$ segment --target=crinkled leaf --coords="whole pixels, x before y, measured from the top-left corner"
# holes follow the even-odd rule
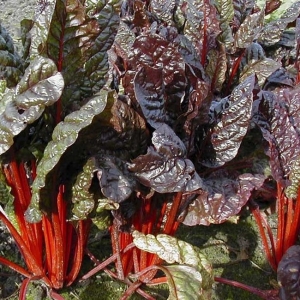
[[[256,61],[254,61],[246,66],[243,70],[243,71],[240,77],[240,81],[246,80],[246,76],[247,77],[254,73],[256,74],[258,80],[258,84],[262,87],[268,77],[279,68],[282,67],[280,63],[269,58],[264,58],[264,59]]]
[[[5,79],[8,88],[15,87],[18,82],[22,76],[24,72],[24,67],[23,62],[14,48],[13,41],[6,30],[0,25],[0,79]]]
[[[207,1],[198,0],[196,1],[186,1],[184,7],[184,13],[186,17],[186,22],[184,28],[184,32],[185,36],[191,40],[193,45],[197,51],[201,61],[204,66],[205,57],[207,53],[210,49],[215,47],[216,38],[220,31],[216,8]]]
[[[33,60],[25,71],[24,75],[14,90],[9,90],[3,95],[1,107],[3,109],[0,116],[0,133],[1,137],[0,146],[0,154],[2,154],[8,150],[13,143],[13,138],[26,128],[28,124],[32,123],[40,117],[46,106],[49,106],[56,102],[61,96],[64,86],[64,82],[61,73],[57,71],[56,65],[49,59],[38,56]],[[5,107],[4,109],[3,103],[5,103]]]
[[[89,191],[94,173],[95,163],[92,158],[87,161],[82,170],[77,177],[76,181],[72,188],[72,201],[74,205],[72,210],[73,218],[80,219],[85,219],[88,215],[93,210],[95,205],[94,198],[93,194]]]
[[[208,64],[206,68],[206,72],[210,78],[211,80],[211,90],[217,92],[221,91],[223,83],[224,83],[227,70],[227,59],[225,49],[225,47],[221,46],[220,45],[218,50],[214,49],[210,50],[207,56],[208,62]]]
[[[298,157],[295,161],[293,165],[291,166],[291,170],[289,178],[290,182],[291,180],[291,185],[287,187],[285,192],[286,194],[289,198],[293,198],[295,199],[299,193],[300,183],[300,157]]]
[[[259,42],[266,46],[271,46],[277,43],[280,39],[283,31],[287,28],[288,24],[294,22],[297,18],[299,16],[300,10],[300,2],[298,1],[297,1],[291,5],[284,13],[281,17],[267,24],[262,31],[259,37]]]
[[[65,81],[65,88],[62,98],[62,102],[66,108],[72,101],[79,101],[96,93],[103,87],[106,81],[109,68],[108,57],[107,51],[113,43],[119,24],[119,17],[120,1],[116,0],[107,1],[103,0],[96,2],[89,1],[86,7],[82,1],[74,0],[68,1],[58,0],[56,1],[51,1],[36,14],[32,28],[29,33],[31,37],[31,57],[40,54],[47,56],[55,62],[62,73]]]
[[[268,77],[264,86],[264,90],[272,89],[273,88],[278,86],[281,87],[293,87],[294,85],[294,81],[293,79],[286,69],[282,68],[279,68]]]
[[[299,115],[300,111],[299,96],[299,86],[293,90],[287,89],[283,89],[279,90],[277,95],[271,92],[263,92],[263,100],[260,104],[260,117],[258,124],[262,132],[264,137],[269,143],[268,155],[270,156],[270,164],[273,177],[284,186],[289,185],[287,180],[291,170],[291,168],[299,156],[300,154],[300,134],[299,130],[300,120]]]
[[[234,10],[233,1],[231,0],[216,0],[214,5],[216,6],[219,15],[220,21],[220,26],[221,32],[219,36],[219,40],[225,44],[227,48],[231,46],[234,40],[233,37],[231,29],[229,25],[232,21],[234,16]]]
[[[34,181],[32,187],[32,197],[30,206],[26,213],[26,218],[31,222],[36,222],[41,218],[40,209],[40,199],[43,198],[43,205],[48,206],[54,187],[51,179],[53,170],[58,168],[58,164],[61,158],[66,152],[76,141],[81,131],[88,127],[99,114],[101,114],[110,98],[116,97],[115,93],[111,91],[109,92],[103,89],[99,94],[92,97],[81,109],[70,114],[66,117],[64,121],[58,124],[53,131],[52,140],[48,144],[44,152],[44,155],[37,168],[37,176]],[[72,155],[78,155],[78,153],[74,154]]]
[[[250,121],[252,106],[253,94],[252,94],[255,82],[255,77],[251,75],[235,88],[230,96],[228,103],[226,100],[226,108],[222,111],[221,118],[217,125],[213,128],[211,136],[212,152],[208,153],[210,157],[202,159],[202,163],[209,166],[220,166],[234,158],[238,151],[241,143],[248,130],[248,126]]]
[[[119,205],[110,199],[102,198],[97,199],[91,191],[92,180],[95,172],[97,172],[99,168],[97,160],[95,157],[91,157],[85,164],[82,171],[78,175],[75,183],[72,188],[72,201],[74,205],[72,211],[72,219],[85,219],[94,209],[96,207],[98,217],[101,211],[106,210],[115,210],[119,208]],[[111,188],[114,188],[113,183]]]
[[[151,3],[151,10],[159,19],[164,21],[165,22],[170,25],[173,23],[173,15],[175,8],[175,0],[153,0],[149,3]]]
[[[164,87],[162,75],[163,75],[162,68],[155,68],[147,66],[144,66],[137,72],[134,81],[134,86],[135,96],[137,100],[141,107],[143,113],[147,121],[152,127],[156,129],[162,125],[166,121],[166,117],[164,95]]]
[[[239,28],[246,18],[246,17],[250,15],[256,3],[256,1],[254,0],[233,0],[234,12],[234,17],[233,24],[238,28]]]
[[[209,299],[209,296],[213,282],[211,265],[202,254],[199,249],[185,242],[164,234],[160,234],[155,237],[151,234],[145,235],[135,230],[132,235],[134,239],[133,242],[141,250],[156,254],[162,259],[170,264],[174,263],[178,263],[181,265],[161,266],[160,269],[166,273],[170,289],[170,295],[168,299]],[[187,284],[188,277],[190,279]]]
[[[185,70],[185,65],[176,43],[167,41],[173,34],[177,35],[172,27],[168,29],[162,30],[161,35],[155,34],[148,32],[142,35],[138,36],[133,45],[129,57],[129,68],[125,75],[123,82],[125,93],[133,100],[140,102],[137,106],[141,105],[143,113],[147,119],[154,114],[159,114],[158,119],[166,120],[169,123],[173,123],[178,118],[180,111],[180,102],[182,99],[186,85]],[[153,118],[149,118],[151,126],[155,125]],[[149,77],[149,86],[147,85],[148,81],[144,79],[144,75]],[[143,93],[148,97],[143,100]],[[153,99],[150,98],[153,92]]]
[[[258,174],[254,175],[245,173],[235,178],[226,177],[224,173],[220,173],[216,172],[216,173],[206,180],[205,179],[205,184],[208,190],[209,191],[202,191],[198,197],[189,205],[187,214],[183,222],[184,224],[189,226],[202,225],[219,224],[224,222],[233,216],[237,215],[250,198],[252,191],[259,188],[263,185],[266,176]]]
[[[300,298],[300,245],[294,245],[289,248],[283,256],[278,266],[277,273],[277,279],[279,283],[280,287],[280,291],[279,295],[281,300],[296,299]]]
[[[125,60],[128,60],[128,56],[130,52],[130,50],[136,38],[134,34],[130,29],[128,25],[124,22],[120,21],[120,23],[117,34],[116,35],[114,45],[117,49],[118,50],[116,51],[121,53],[117,53]],[[118,49],[119,47],[120,49],[119,51]]]
[[[236,33],[234,38],[235,42],[235,46],[239,48],[245,48],[249,47],[252,43],[253,41],[257,39],[262,29],[264,18],[264,9],[262,9],[262,10],[247,16],[243,23],[241,25]]]
[[[146,124],[143,118],[129,105],[119,99],[115,99],[111,105],[106,107],[105,119],[103,115],[99,124],[99,129],[95,128],[94,131],[85,136],[85,141],[90,140],[89,151],[91,151],[95,147],[94,153],[97,153],[99,149],[100,144],[102,149],[104,149],[110,153],[121,159],[128,160],[134,158],[142,153],[145,153],[148,145],[148,134],[146,128]]]
[[[202,287],[203,278],[201,273],[194,268],[186,265],[170,265],[168,266],[160,267],[161,270],[165,272],[170,293],[168,299],[169,300],[177,299],[186,300],[206,300],[210,299],[210,291],[204,290]]]
[[[185,155],[186,151],[184,144],[175,134],[170,127],[166,125],[161,125],[153,134],[152,142],[155,148],[149,146],[147,154],[138,157],[134,159],[128,169],[133,172],[139,181],[146,186],[150,187],[156,191],[162,193],[192,191],[202,187],[202,180],[196,172],[193,164],[190,160],[183,157]]]
[[[128,171],[127,166],[124,162],[116,157],[105,155],[97,157],[97,175],[101,189],[102,193],[109,199],[113,200],[114,202],[119,203],[125,200],[130,196],[132,192],[135,187],[136,183],[131,173]]]

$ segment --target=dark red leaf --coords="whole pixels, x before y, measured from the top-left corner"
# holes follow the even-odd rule
[[[243,206],[246,204],[250,197],[252,191],[261,187],[265,180],[265,176],[258,174],[254,175],[250,174],[246,174],[240,175],[236,178],[229,178],[221,170],[220,172],[216,172],[205,181],[205,185],[209,190],[200,192],[199,196],[189,205],[187,214],[183,222],[184,224],[189,226],[202,225],[219,224],[226,221],[229,218],[238,214]]]
[[[295,245],[290,247],[283,256],[278,266],[277,273],[277,277],[280,287],[280,300],[300,299],[300,245]]]

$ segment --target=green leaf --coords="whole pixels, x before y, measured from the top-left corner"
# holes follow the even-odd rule
[[[219,36],[219,41],[224,43],[225,44],[227,48],[231,46],[234,40],[233,38],[231,29],[229,25],[232,20],[233,20],[234,14],[234,10],[233,1],[231,0],[216,0],[214,4],[216,7],[219,14],[220,22],[220,26],[221,32]]]
[[[267,24],[264,28],[259,36],[258,41],[265,46],[271,46],[277,43],[280,39],[284,30],[289,26],[287,25],[295,21],[299,15],[300,11],[300,1],[297,1],[291,5],[283,14],[281,17]]]
[[[73,218],[78,219],[84,219],[91,213],[95,206],[94,195],[89,191],[93,177],[94,173],[94,159],[89,159],[84,166],[82,171],[78,175],[75,183],[72,188],[72,201],[74,205],[72,210]]]
[[[15,87],[24,72],[24,67],[23,62],[14,48],[13,41],[6,30],[0,25],[0,79],[5,79],[8,88]]]
[[[40,207],[39,207],[41,196],[43,199],[43,205],[49,205],[54,188],[53,183],[51,183],[53,175],[49,174],[52,172],[57,172],[59,161],[69,148],[76,142],[81,131],[90,125],[103,111],[108,101],[113,100],[116,96],[115,92],[102,89],[100,93],[92,97],[81,109],[70,114],[66,117],[64,121],[59,123],[54,129],[52,137],[52,141],[50,141],[45,149],[44,155],[37,168],[37,176],[34,181],[32,187],[32,197],[30,206],[26,213],[27,219],[31,222],[36,222],[41,218]],[[70,159],[76,160],[80,154],[77,149],[75,153],[71,154]],[[67,160],[65,156],[65,164]]]
[[[211,294],[210,289],[208,291],[203,288],[203,277],[201,273],[194,268],[186,265],[169,265],[171,266],[166,266],[159,268],[165,272],[170,292],[168,300],[172,300],[176,299],[181,300],[207,300],[211,299]]]
[[[1,99],[0,130],[1,139],[0,144],[0,154],[2,154],[8,150],[13,143],[13,138],[26,128],[28,124],[32,123],[40,117],[46,106],[49,106],[56,102],[61,96],[64,86],[64,82],[61,73],[58,72],[56,66],[52,60],[38,56],[33,60],[25,71],[24,75],[18,84],[15,89],[11,89],[6,92]]]
[[[165,234],[159,234],[156,236],[150,234],[146,235],[134,230],[133,235],[133,243],[141,250],[156,254],[169,264],[178,263],[181,265],[165,266],[159,268],[166,273],[170,289],[170,295],[169,299],[210,299],[209,296],[213,281],[212,272],[212,267],[198,248],[193,246],[188,243]]]
[[[268,77],[279,68],[281,67],[281,63],[278,62],[270,58],[264,58],[262,59],[257,61],[253,61],[247,65],[245,67],[240,77],[240,82],[244,81],[247,77],[254,73],[256,74],[258,80],[258,84],[262,87]]]
[[[296,199],[299,193],[300,183],[300,157],[297,158],[299,159],[296,159],[291,167],[291,171],[289,175],[289,180],[291,181],[291,185],[287,187],[285,192],[288,197]]]

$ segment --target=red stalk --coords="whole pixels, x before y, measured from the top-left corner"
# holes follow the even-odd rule
[[[256,295],[261,298],[267,300],[277,300],[278,298],[278,297],[270,295],[270,291],[264,291],[257,288],[252,287],[239,282],[219,277],[215,277],[214,280],[217,282],[230,285],[236,287],[240,288],[244,290],[248,291],[253,294]],[[273,292],[272,290],[271,292]]]
[[[172,234],[174,223],[177,219],[177,215],[178,211],[181,201],[182,196],[182,192],[177,192],[168,215],[166,224],[165,224],[163,232],[166,234]]]
[[[293,223],[293,225],[291,229],[290,234],[293,238],[290,243],[293,243],[289,245],[291,246],[296,243],[295,242],[299,233],[300,227],[300,185],[298,189],[297,197],[294,210]]]
[[[285,231],[283,245],[282,252],[282,256],[288,248],[292,245],[294,244],[294,238],[296,238],[291,235],[291,232],[293,224],[294,206],[293,199],[291,199],[284,197],[287,203],[287,211],[286,216]]]
[[[276,267],[278,266],[277,265],[280,261],[283,254],[283,245],[285,229],[285,225],[286,221],[285,220],[285,205],[284,201],[283,190],[280,184],[281,183],[277,183],[277,212],[278,216],[277,233],[277,237],[275,253],[276,261]]]
[[[54,239],[53,241],[55,245],[55,250],[53,258],[52,256],[53,262],[53,268],[55,276],[54,275],[53,285],[55,289],[59,289],[63,286],[64,278],[64,272],[65,264],[64,257],[63,240],[58,213],[57,208],[57,207],[53,208],[52,207],[52,211],[51,218],[53,227]]]
[[[15,228],[2,212],[0,212],[0,218],[2,221],[6,226],[15,240],[25,260],[28,267],[34,276],[40,276],[44,281],[47,285],[52,286],[50,282],[46,276],[45,275],[44,271],[39,264],[34,255],[26,244],[21,236],[17,231]]]
[[[29,272],[17,264],[1,256],[0,257],[0,263],[3,264],[26,277],[29,278],[32,276]]]
[[[257,205],[250,204],[250,208],[252,213],[256,220],[262,240],[263,245],[266,253],[266,256],[273,270],[277,270],[277,265],[276,261],[275,254],[276,249],[275,249],[273,237],[272,233],[270,229],[268,231],[269,238],[271,243],[271,250],[270,250],[266,234],[264,227],[267,228],[269,227],[267,222],[263,217],[261,214]]]

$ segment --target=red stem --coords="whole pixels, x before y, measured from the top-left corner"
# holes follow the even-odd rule
[[[263,245],[265,250],[266,256],[272,268],[276,271],[277,269],[277,265],[275,255],[275,250],[276,252],[273,235],[266,220],[265,219],[261,214],[257,205],[251,202],[249,206],[258,226],[259,230],[262,240]],[[264,227],[267,228],[269,238],[271,245],[271,250],[270,250],[266,234]]]
[[[260,289],[250,286],[244,284],[239,282],[223,278],[219,277],[215,277],[214,280],[217,282],[230,285],[236,287],[240,288],[249,292],[263,299],[267,300],[278,299],[271,296],[270,295],[268,292],[269,291],[264,291]]]
[[[283,192],[283,190],[280,184],[281,183],[277,183],[277,212],[278,216],[277,229],[277,237],[275,253],[276,261],[276,268],[282,257],[283,253],[283,247],[285,228],[286,223],[285,216],[285,198]]]

